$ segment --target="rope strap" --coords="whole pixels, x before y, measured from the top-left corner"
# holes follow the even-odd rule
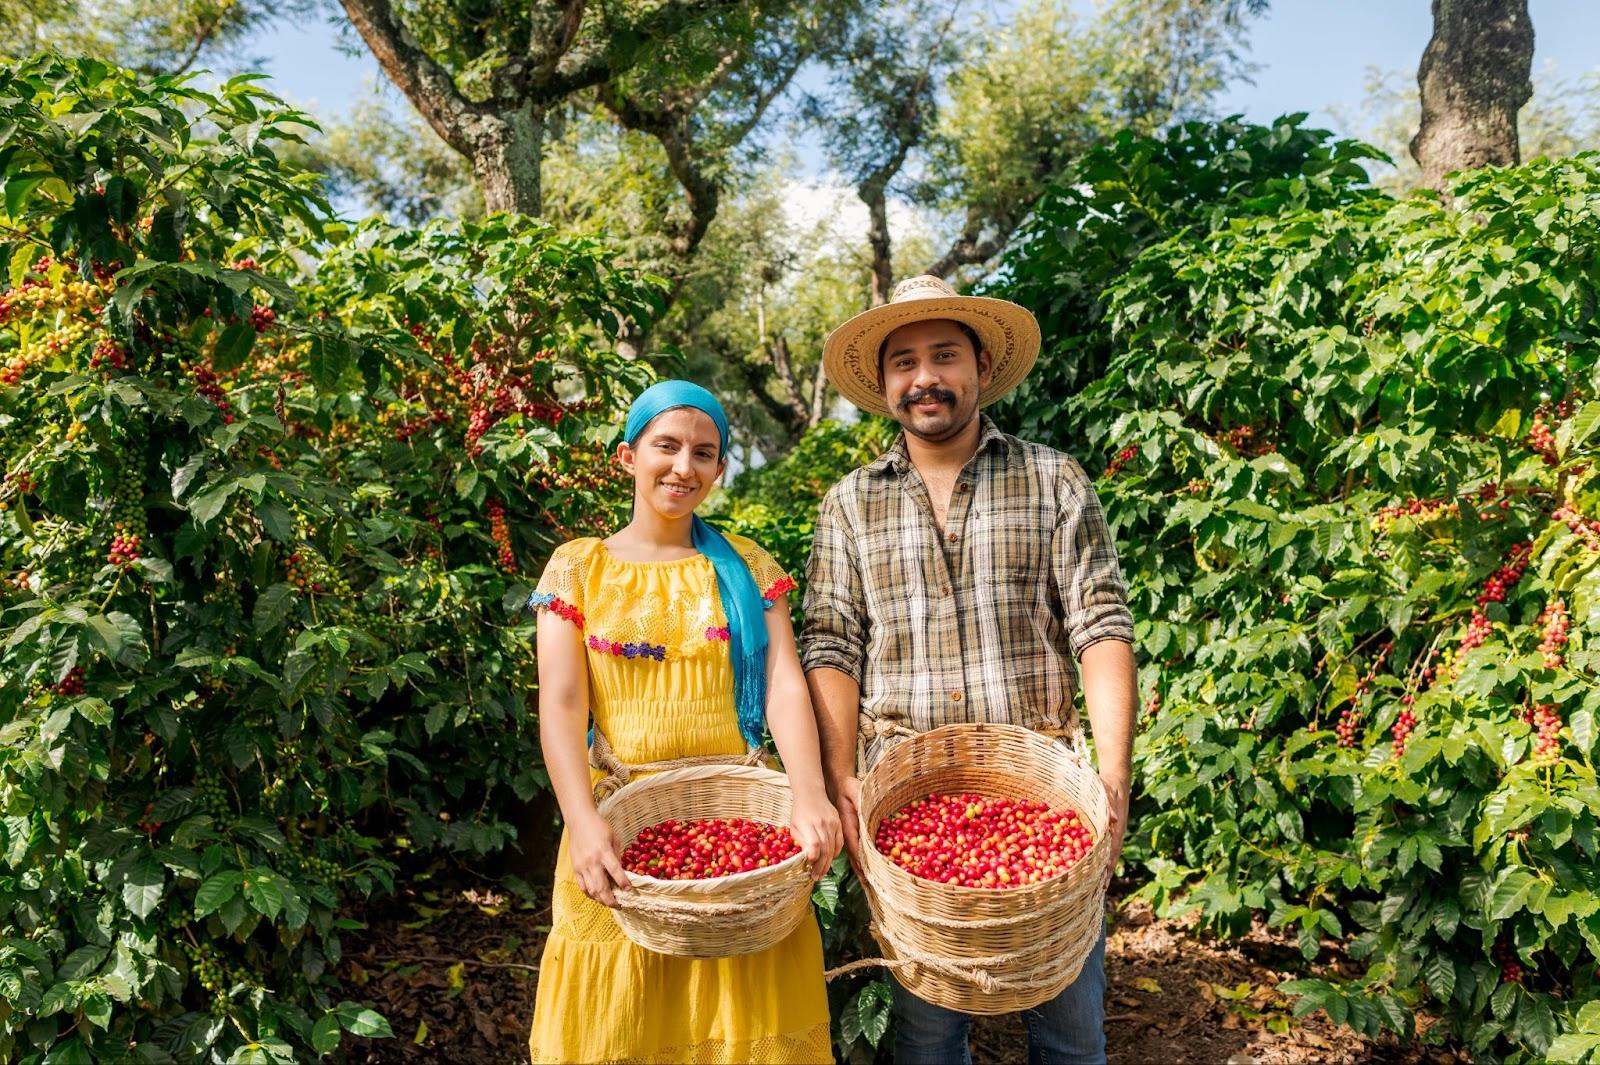
[[[875,916],[883,911],[877,893],[865,879],[861,885],[874,918],[868,929],[878,943],[897,955],[894,959],[878,958],[860,959],[829,970],[824,974],[827,981],[871,966],[914,971],[919,968],[974,985],[985,994],[1004,992],[1020,994],[1052,989],[1059,980],[1063,960],[1069,956],[1066,949],[1077,938],[1070,926],[1061,927],[1049,936],[1031,944],[1023,950],[976,958],[957,958],[929,953],[907,943],[887,930]],[[920,914],[910,920],[957,930],[1004,927],[1024,921],[1037,922],[1039,913],[1031,912],[1012,917],[957,920]],[[998,975],[992,971],[1036,960],[1030,972],[1017,976]],[[1098,893],[1096,910],[1103,913],[1104,891]]]
[[[630,765],[621,761],[615,754],[604,734],[596,727],[590,751],[590,765],[608,774],[594,784],[594,796],[597,802],[626,786],[635,775],[663,770],[713,765],[734,765],[759,766],[765,757],[762,748],[752,748],[744,755],[695,756]]]
[[[914,971],[920,968],[957,980],[972,984],[985,994],[1004,992],[1021,993],[1050,989],[1058,982],[1061,966],[1058,961],[1068,956],[1055,948],[1067,946],[1069,929],[1063,929],[1023,952],[1011,952],[986,957],[959,959],[929,953],[908,945],[888,933],[877,921],[869,924],[869,931],[879,943],[888,947],[898,956],[894,959],[880,958],[859,959],[826,971],[825,979],[830,981],[840,976],[871,967]],[[997,975],[992,971],[1031,957],[1043,957],[1051,961],[1026,975],[1010,976]]]
[[[768,889],[738,902],[701,901],[654,896],[647,898],[632,890],[618,891],[615,895],[618,907],[649,915],[663,917],[744,916],[757,912],[775,915],[779,906],[790,901],[794,886],[792,877],[777,877]]]

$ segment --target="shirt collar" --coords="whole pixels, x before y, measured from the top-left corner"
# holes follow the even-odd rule
[[[871,472],[903,472],[910,464],[905,433],[903,429],[889,450],[864,467]],[[1010,452],[1010,438],[1000,431],[988,415],[980,413],[980,434],[975,454],[981,454],[990,450],[997,450],[1003,454]]]

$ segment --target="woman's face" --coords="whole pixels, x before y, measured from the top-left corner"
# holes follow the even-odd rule
[[[720,456],[720,437],[714,421],[705,412],[691,408],[676,408],[661,413],[649,423],[633,445],[620,444],[617,451],[619,462],[635,481],[635,507],[648,506],[667,519],[689,516],[704,499],[725,468]]]

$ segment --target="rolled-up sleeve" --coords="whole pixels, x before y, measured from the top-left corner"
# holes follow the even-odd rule
[[[851,676],[858,684],[862,683],[866,648],[865,602],[853,538],[849,534],[836,488],[825,497],[816,522],[813,547],[807,566],[807,576],[801,644],[801,661],[804,669],[831,668]]]
[[[1062,469],[1058,486],[1059,514],[1053,541],[1053,566],[1064,609],[1067,633],[1075,658],[1095,642],[1112,639],[1133,643],[1133,619],[1127,604],[1127,591],[1115,551],[1115,546],[1100,503],[1085,472],[1069,458]]]

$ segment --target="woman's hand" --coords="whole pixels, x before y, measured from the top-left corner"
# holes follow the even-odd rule
[[[592,821],[586,819],[577,826],[569,825],[569,852],[575,877],[580,887],[589,898],[615,909],[617,903],[612,889],[631,890],[631,885],[622,865],[618,840],[609,823],[596,813]]]
[[[791,833],[810,865],[812,878],[819,881],[825,874],[842,847],[842,833],[839,815],[824,793],[820,790],[797,794],[794,798]]]

